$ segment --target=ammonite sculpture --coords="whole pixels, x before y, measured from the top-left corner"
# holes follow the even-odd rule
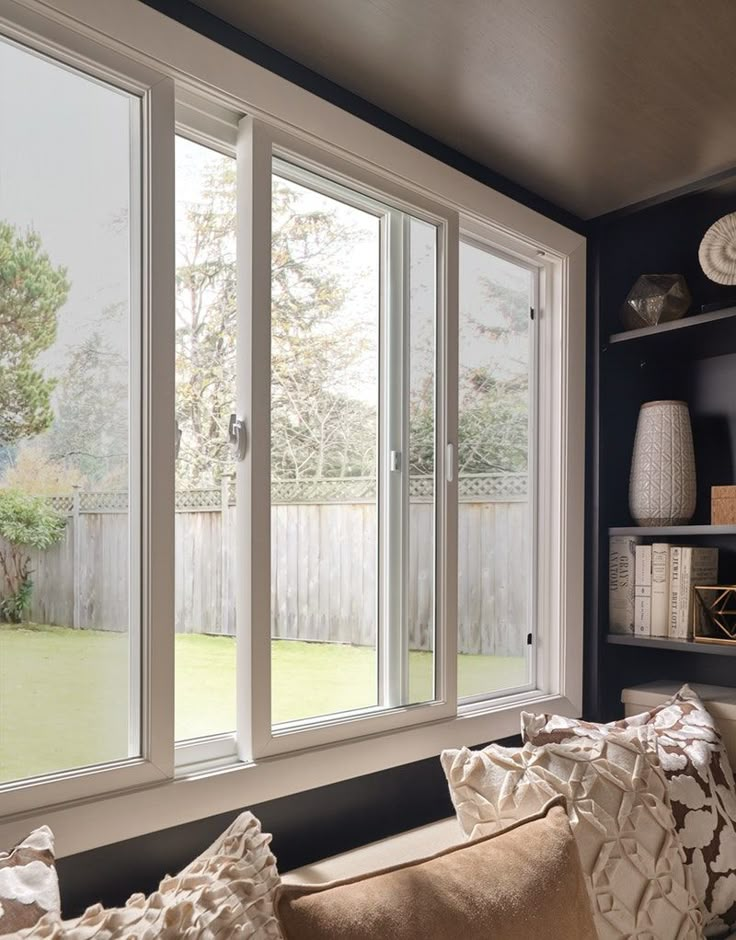
[[[701,266],[708,278],[719,284],[730,285],[736,284],[736,213],[730,213],[717,220],[706,232],[701,242],[698,253]]]

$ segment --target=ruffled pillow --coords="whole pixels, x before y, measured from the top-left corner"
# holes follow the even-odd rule
[[[283,940],[274,912],[274,893],[280,882],[274,857],[269,849],[270,835],[262,833],[259,821],[249,812],[242,813],[216,842],[178,875],[164,879],[156,892],[147,897],[141,894],[133,895],[123,908],[107,909],[98,904],[91,907],[76,921],[62,922],[52,916],[44,917],[31,931],[24,931],[20,936],[37,940],[124,940],[222,940],[226,937],[237,940]]]

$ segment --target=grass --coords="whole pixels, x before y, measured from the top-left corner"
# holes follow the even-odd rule
[[[18,627],[0,626],[0,782],[127,757],[128,660],[127,637],[121,634],[23,624]],[[369,648],[288,641],[273,641],[273,709],[275,721],[291,720],[376,704],[375,651]],[[231,730],[235,727],[235,644],[232,638],[197,635],[176,636],[176,739],[181,739]],[[524,657],[458,656],[460,695],[469,695],[524,683],[526,670]],[[410,653],[410,701],[426,701],[432,694],[432,654],[423,652]]]

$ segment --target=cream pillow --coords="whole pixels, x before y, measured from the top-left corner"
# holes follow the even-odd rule
[[[22,932],[19,936],[36,940],[176,940],[282,940],[273,905],[274,893],[280,882],[274,857],[269,850],[270,836],[261,832],[260,823],[250,812],[240,815],[215,843],[177,876],[164,879],[156,892],[149,896],[133,895],[122,909],[105,909],[99,904],[91,907],[77,920],[65,922],[46,916],[32,930]]]
[[[58,880],[55,865],[53,833],[46,825],[35,830],[8,853],[0,852],[0,935],[10,934],[32,926],[44,915],[60,916],[60,904]]]
[[[732,772],[722,739],[709,712],[695,692],[686,685],[670,699],[646,712],[604,725],[559,716],[522,713],[522,732],[524,740],[536,745],[568,741],[578,737],[604,737],[637,727],[650,726],[654,733],[658,758],[668,785],[668,792],[680,839],[703,915],[707,936],[720,936],[736,925],[736,791]]]
[[[557,794],[565,796],[571,825],[579,851],[600,940],[620,940],[634,936],[660,940],[695,940],[701,936],[701,918],[668,802],[665,779],[654,757],[651,730],[644,728],[596,741],[580,739],[567,743],[509,749],[494,744],[480,751],[463,749],[444,751],[442,761],[459,821],[467,836],[474,837],[496,830],[538,810]]]

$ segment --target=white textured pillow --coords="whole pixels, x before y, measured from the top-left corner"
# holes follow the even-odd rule
[[[653,728],[659,762],[668,784],[668,793],[679,836],[704,918],[707,936],[720,936],[736,926],[736,791],[732,772],[722,739],[708,710],[693,690],[685,684],[676,695],[649,711],[607,724],[600,724],[559,716],[522,713],[522,734],[524,740],[536,745],[569,741],[577,737],[599,738],[646,726]]]
[[[273,902],[274,893],[280,881],[276,868],[276,861],[269,849],[270,836],[261,832],[260,823],[250,812],[242,813],[217,841],[177,876],[164,879],[156,892],[149,896],[133,895],[122,909],[106,909],[99,905],[91,906],[78,920],[63,922],[46,916],[34,928],[19,935],[36,940],[180,940],[246,940],[282,940],[282,935],[275,917]]]
[[[538,810],[559,793],[566,798],[569,818],[581,858],[600,940],[619,940],[634,936],[660,940],[697,940],[701,935],[701,918],[667,798],[666,782],[654,755],[650,728],[644,728],[596,741],[580,739],[567,743],[508,750],[495,744],[477,752],[465,748],[443,752],[442,761],[461,826],[470,838],[489,833]]]

